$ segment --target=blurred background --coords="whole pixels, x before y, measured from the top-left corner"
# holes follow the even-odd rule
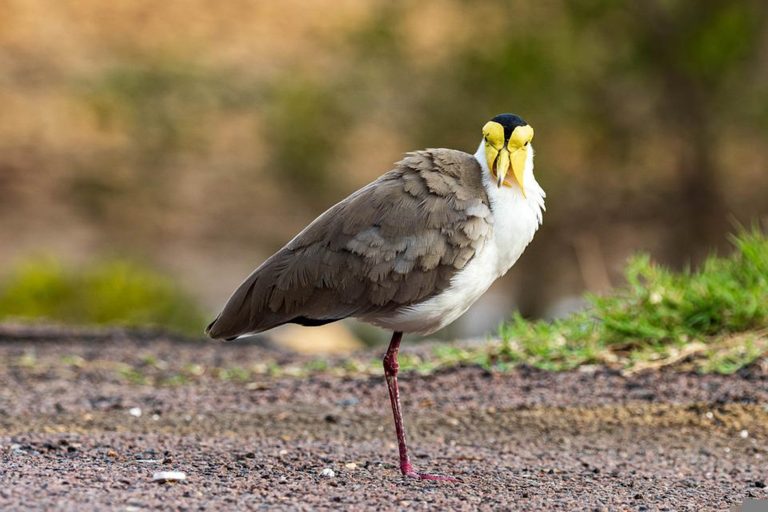
[[[579,307],[583,291],[602,292],[621,284],[621,271],[629,255],[640,250],[675,268],[696,264],[711,251],[728,251],[727,233],[738,223],[749,224],[768,215],[768,4],[761,0],[649,0],[642,2],[590,0],[524,2],[439,0],[232,1],[196,0],[0,0],[0,319],[45,317],[66,322],[154,324],[197,335],[243,277],[323,210],[387,170],[408,151],[432,146],[475,151],[483,124],[498,112],[517,112],[535,128],[536,173],[548,196],[545,224],[518,264],[460,321],[437,336],[483,336],[516,308],[529,317],[554,317]],[[325,337],[376,340],[377,333],[352,324],[352,335],[333,328]],[[301,338],[321,335],[304,329]]]

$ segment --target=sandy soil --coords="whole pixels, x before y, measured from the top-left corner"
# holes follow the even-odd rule
[[[425,376],[405,373],[401,379],[406,421],[417,470],[447,473],[464,480],[457,484],[405,480],[399,476],[386,387],[381,376],[340,377],[321,373],[307,378],[251,376],[246,380],[229,378],[218,370],[268,360],[292,363],[297,358],[255,345],[182,342],[149,335],[44,331],[43,335],[8,329],[0,333],[0,510],[31,509],[100,510],[276,508],[285,509],[631,510],[726,510],[750,497],[768,499],[768,364],[764,361],[732,376],[700,376],[667,370],[628,377],[603,369],[554,374],[523,368],[504,374],[467,366]],[[183,471],[188,479],[176,484],[152,482],[155,471]],[[196,377],[177,382],[172,378],[185,370]],[[332,469],[334,476],[321,476],[323,469]],[[150,378],[137,379],[137,368]]]

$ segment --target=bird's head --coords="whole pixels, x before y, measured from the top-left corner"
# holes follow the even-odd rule
[[[514,186],[513,177],[525,197],[524,178],[525,168],[529,153],[532,151],[530,144],[534,134],[533,129],[519,116],[512,114],[499,114],[483,126],[483,141],[488,167],[498,187],[505,186]],[[513,176],[507,177],[511,166]]]

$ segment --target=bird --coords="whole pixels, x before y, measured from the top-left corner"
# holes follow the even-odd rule
[[[431,334],[456,320],[500,277],[510,269],[530,243],[543,220],[545,193],[533,174],[533,128],[516,114],[499,114],[482,127],[482,140],[474,154],[452,149],[427,149],[407,153],[391,170],[328,209],[256,269],[237,288],[205,332],[214,339],[232,340],[241,336],[259,333],[286,323],[318,326],[352,317],[393,332],[383,362],[398,444],[400,470],[403,476],[424,480],[457,481],[451,476],[416,472],[408,454],[398,382],[398,353],[404,333]]]

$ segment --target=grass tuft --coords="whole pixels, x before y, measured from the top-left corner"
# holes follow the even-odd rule
[[[649,362],[675,359],[692,352],[705,354],[707,362],[699,369],[729,373],[749,363],[765,352],[764,335],[750,341],[736,335],[768,327],[768,237],[758,228],[742,231],[731,239],[736,249],[730,257],[709,257],[698,271],[674,272],[652,262],[648,255],[640,255],[632,258],[625,271],[627,286],[609,295],[588,297],[589,305],[586,310],[552,322],[539,321],[530,322],[517,315],[500,327],[501,346],[496,355],[500,360],[525,362],[544,369],[560,370],[593,363],[622,363],[625,367],[646,366]],[[735,346],[727,341],[733,337],[743,342]]]

